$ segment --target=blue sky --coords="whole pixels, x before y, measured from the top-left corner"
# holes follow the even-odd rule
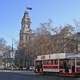
[[[42,22],[46,22],[48,19],[52,19],[54,24],[59,25],[63,25],[69,23],[69,24],[73,24],[73,19],[75,19],[80,20],[80,0],[0,0],[0,38],[3,37],[6,41],[7,39],[8,44],[11,44],[12,39],[18,40],[19,36],[19,32],[21,27],[21,20],[24,13],[25,9],[26,6],[30,6],[32,7],[32,11],[30,11],[30,15],[32,20],[31,28],[33,29],[37,29],[36,28],[40,26],[38,25]],[[80,28],[78,28],[79,32],[80,30],[79,31]]]

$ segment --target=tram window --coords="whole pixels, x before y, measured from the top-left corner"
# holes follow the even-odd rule
[[[46,60],[43,60],[43,63],[44,65],[48,63],[47,62]]]
[[[59,64],[62,65],[63,65],[63,62],[65,61],[61,60],[60,60]]]
[[[48,64],[51,64],[51,60],[50,61],[49,59]]]
[[[43,63],[45,65],[52,63],[48,60],[44,60]]]
[[[51,60],[51,64],[53,64],[53,60]]]
[[[46,64],[53,64],[54,63],[54,64],[56,63],[55,61],[53,62],[53,60],[44,60],[43,63],[45,66]],[[55,62],[55,63],[54,63]]]
[[[53,64],[55,64],[55,61],[53,59]]]
[[[42,64],[42,61],[36,61],[36,65],[38,65]]]
[[[59,62],[59,68],[63,68],[63,64],[64,62],[65,61],[61,60]]]
[[[48,61],[47,59],[46,64],[49,64],[49,60]]]
[[[55,64],[58,64],[58,60],[55,60]]]
[[[52,64],[58,64],[58,60],[52,60],[52,62],[51,60]]]
[[[79,65],[80,67],[80,60],[77,60],[77,65]]]

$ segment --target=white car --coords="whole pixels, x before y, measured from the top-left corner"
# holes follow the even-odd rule
[[[34,66],[30,66],[29,69],[30,70],[34,70],[35,69]]]

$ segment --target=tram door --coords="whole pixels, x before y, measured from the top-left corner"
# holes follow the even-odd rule
[[[59,65],[60,72],[65,72],[70,73],[75,72],[75,59],[66,59],[64,60],[60,60]]]
[[[67,72],[71,73],[75,72],[75,59],[67,59],[66,61],[65,59],[64,66],[65,72]]]
[[[68,59],[67,63],[68,65],[69,73],[71,73],[75,72],[75,59]]]
[[[69,72],[70,67],[69,62],[69,60],[67,59],[62,59],[60,60],[59,61],[59,72],[64,72],[62,73],[66,72]]]
[[[35,64],[35,68],[39,73],[41,68],[42,70],[42,61],[36,61]]]
[[[72,59],[71,62],[71,71],[72,73],[75,72],[75,59]]]

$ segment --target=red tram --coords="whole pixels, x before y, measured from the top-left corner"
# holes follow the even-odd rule
[[[57,53],[55,54],[43,55],[37,56],[37,58],[35,60],[35,72],[39,73],[52,72],[57,73],[62,76],[77,76],[78,75],[79,77],[80,73],[80,53],[74,54],[76,53]]]

